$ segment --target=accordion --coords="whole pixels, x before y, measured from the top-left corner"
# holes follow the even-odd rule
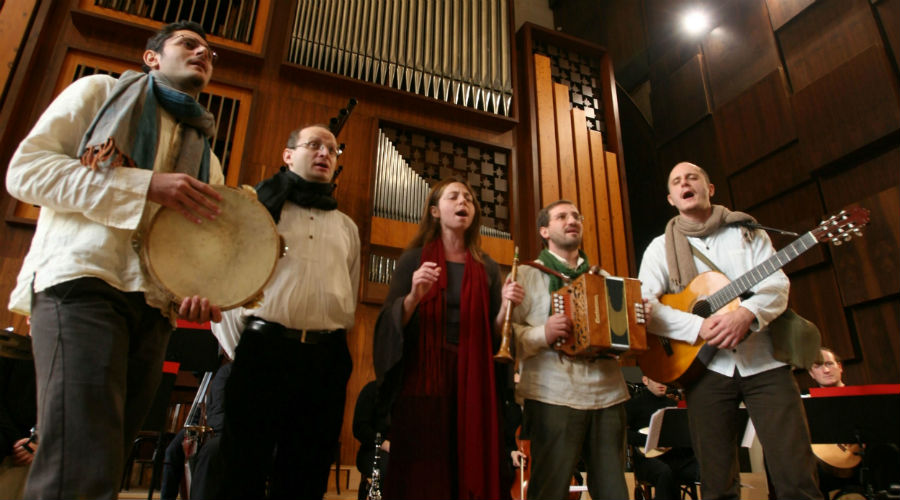
[[[633,278],[609,277],[593,274],[584,274],[570,284],[551,294],[551,313],[563,313],[573,321],[573,332],[566,341],[557,341],[554,348],[570,356],[590,358],[606,355],[637,354],[647,351],[646,324],[642,298],[640,281]]]

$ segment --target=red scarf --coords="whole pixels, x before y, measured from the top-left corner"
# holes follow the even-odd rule
[[[483,264],[477,261],[467,251],[460,301],[460,317],[457,377],[457,413],[459,498],[500,499],[498,414],[495,391],[495,377],[491,350],[492,322],[490,316],[490,301],[487,275]],[[444,336],[445,291],[447,286],[447,265],[442,241],[438,239],[422,247],[421,262],[435,262],[441,270],[439,280],[420,302],[421,331],[419,339],[420,362],[424,362],[428,373],[424,378],[426,393],[441,386],[439,363]]]

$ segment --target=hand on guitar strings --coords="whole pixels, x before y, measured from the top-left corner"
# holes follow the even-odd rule
[[[712,316],[703,320],[699,334],[708,344],[721,349],[732,349],[740,343],[749,331],[749,328],[755,317],[752,312],[743,307],[738,307],[736,310],[723,314]]]

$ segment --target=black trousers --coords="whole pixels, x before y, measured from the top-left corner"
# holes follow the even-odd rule
[[[330,465],[334,462],[343,416],[346,394],[346,385],[352,369],[352,361],[343,335],[315,344],[308,344],[273,333],[245,330],[237,348],[232,372],[226,385],[225,408],[225,427],[221,444],[225,460],[225,477],[222,497],[241,499],[276,498],[321,499],[326,491]]]
[[[818,489],[815,459],[811,450],[808,426],[798,387],[789,368],[785,366],[744,378],[736,373],[731,378],[708,370],[686,391],[689,422],[694,451],[700,464],[701,494],[704,499],[740,499],[738,447],[744,429],[739,420],[739,404],[744,401],[760,441],[777,497],[788,499],[819,499],[823,497]]]

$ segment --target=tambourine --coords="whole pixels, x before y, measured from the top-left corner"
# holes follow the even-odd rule
[[[257,301],[274,271],[278,260],[284,254],[284,243],[269,212],[258,200],[252,189],[223,186],[211,186],[223,197],[219,203],[220,213],[215,220],[204,219],[201,225],[190,221],[176,210],[163,207],[152,218],[139,243],[139,252],[145,272],[156,285],[168,294],[172,302],[178,304],[186,297],[197,296],[207,297],[212,304],[226,310]]]

